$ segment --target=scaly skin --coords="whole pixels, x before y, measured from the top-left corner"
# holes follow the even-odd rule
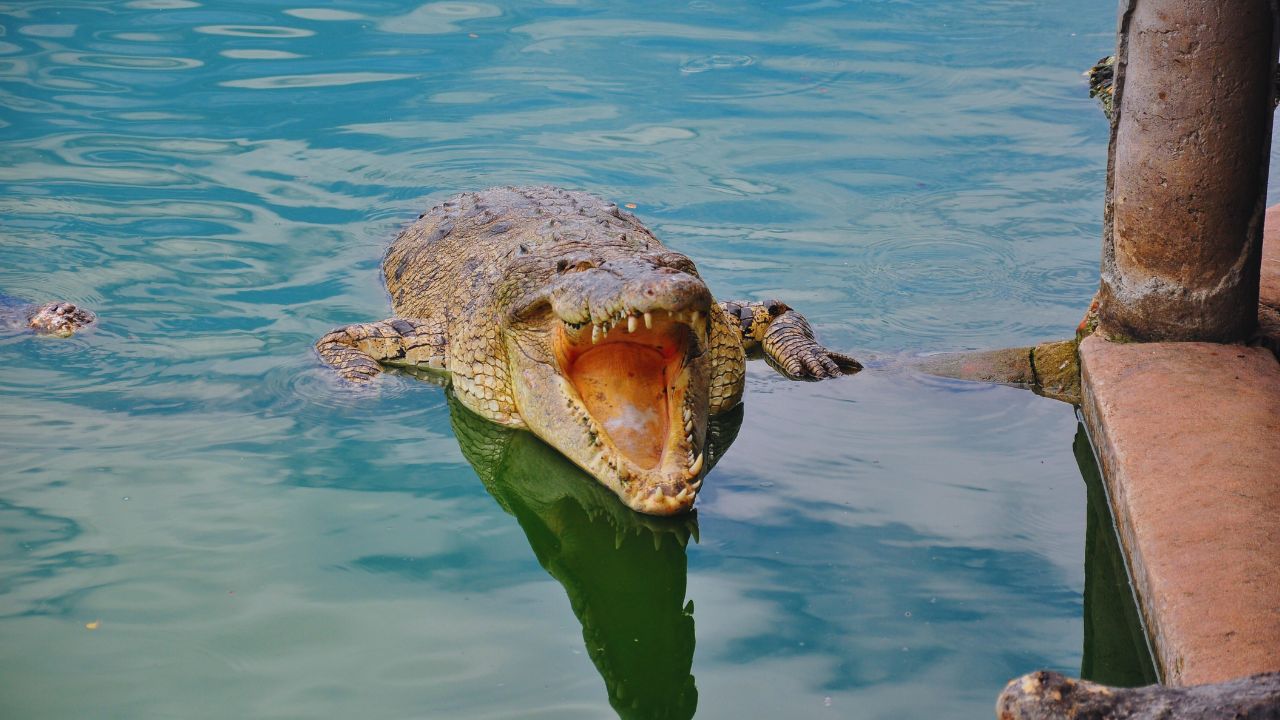
[[[529,430],[588,472],[635,510],[660,516],[690,510],[708,466],[703,455],[708,418],[733,408],[742,400],[747,352],[761,352],[775,368],[795,379],[824,379],[859,370],[855,359],[821,347],[803,317],[779,302],[715,302],[691,260],[664,247],[636,217],[588,194],[548,187],[506,188],[459,195],[425,213],[394,241],[382,267],[396,317],[380,322],[354,325],[332,331],[316,342],[319,356],[349,382],[368,382],[387,364],[439,373],[463,406],[495,424]]]

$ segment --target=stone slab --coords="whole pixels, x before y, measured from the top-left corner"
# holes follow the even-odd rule
[[[1083,412],[1099,457],[1132,576],[1165,684],[1182,685],[1216,682],[1253,673],[1280,670],[1280,364],[1266,349],[1206,343],[1115,344],[1091,335],[1080,346],[1083,380]]]

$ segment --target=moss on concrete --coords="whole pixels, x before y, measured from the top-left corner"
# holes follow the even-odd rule
[[[1080,377],[1078,357],[1078,345],[1076,340],[1064,340],[1055,342],[1040,344],[1031,349],[1031,361],[1035,376],[1034,391],[1045,396],[1078,405],[1081,401]]]

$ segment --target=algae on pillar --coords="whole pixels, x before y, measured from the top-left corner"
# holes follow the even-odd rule
[[[1190,340],[1230,342],[1247,340],[1256,325],[1262,228],[1270,146],[1276,60],[1276,19],[1269,0],[1236,0],[1226,12],[1219,0],[1129,0],[1122,8],[1116,66],[1099,314],[1100,328],[1110,335],[1145,341]]]

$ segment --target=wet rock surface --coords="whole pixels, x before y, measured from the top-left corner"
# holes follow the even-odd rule
[[[1138,688],[1114,688],[1082,680],[1075,680],[1053,672],[1040,671],[1012,680],[997,701],[997,717],[1001,720],[1055,720],[1080,719],[1153,720],[1173,718],[1195,718],[1199,720],[1257,720],[1280,718],[1280,673],[1265,673],[1224,683],[1183,688],[1171,688],[1157,685]]]

